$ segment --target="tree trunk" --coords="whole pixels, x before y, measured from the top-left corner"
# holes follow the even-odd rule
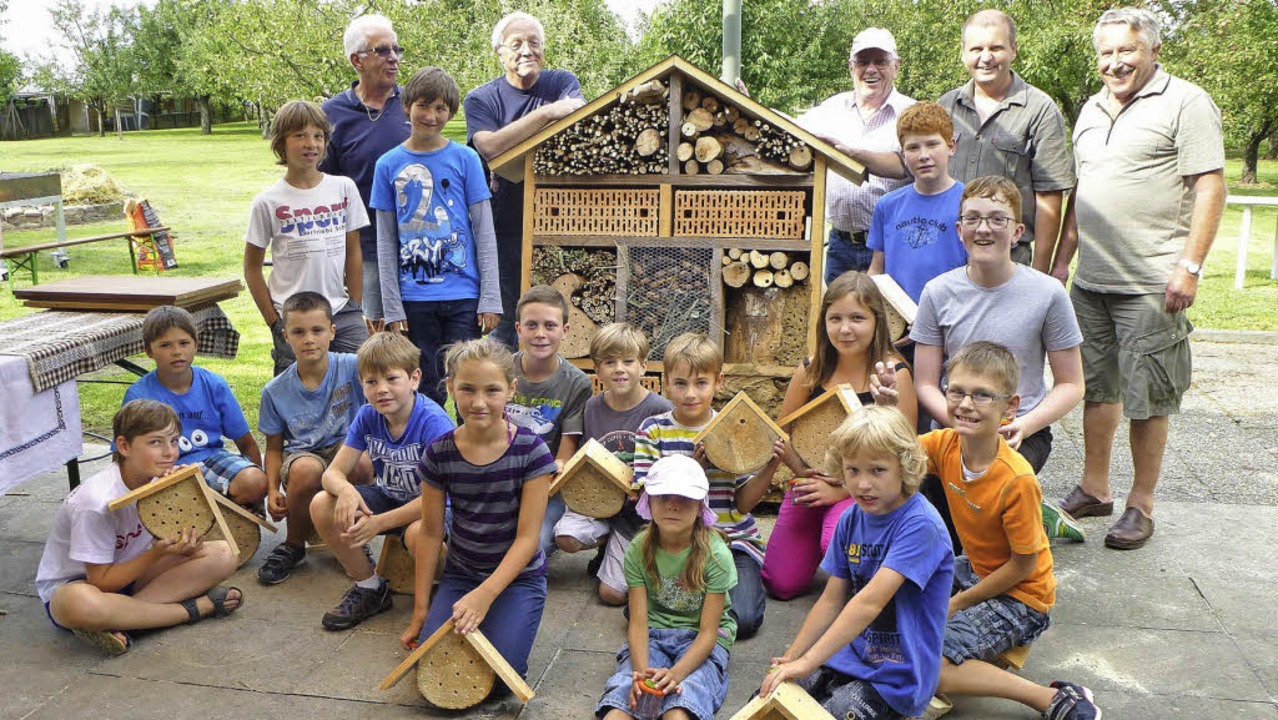
[[[104,137],[105,133],[104,114],[102,108],[95,108],[95,110],[98,120],[99,137]]]
[[[118,138],[122,142],[124,138],[122,122],[120,112],[117,105],[114,112],[115,122]]]
[[[1264,159],[1270,160],[1274,160],[1278,159],[1278,130],[1270,135],[1268,142],[1268,149]]]
[[[211,118],[210,95],[203,95],[196,98],[197,105],[200,115],[200,134],[204,135],[208,135],[212,133],[211,124]]]
[[[1243,158],[1243,168],[1240,183],[1246,185],[1255,184],[1257,180],[1257,169],[1260,145],[1270,134],[1268,127],[1263,132],[1252,134],[1248,139]]]

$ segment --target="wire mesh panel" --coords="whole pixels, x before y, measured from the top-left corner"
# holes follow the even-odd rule
[[[687,190],[675,194],[674,236],[765,238],[803,238],[805,224],[804,191],[759,191]]]
[[[655,237],[658,233],[658,189],[590,189],[540,188],[536,190],[534,233],[540,235],[622,235],[636,237]]]
[[[625,319],[641,328],[650,340],[652,359],[662,360],[666,346],[673,338],[684,332],[710,332],[712,321],[712,284],[716,281],[712,271],[713,249],[668,247],[630,247],[629,252],[628,282],[625,298]]]

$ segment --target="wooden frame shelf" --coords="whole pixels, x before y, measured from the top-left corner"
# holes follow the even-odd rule
[[[718,175],[677,175],[648,173],[632,175],[558,176],[536,175],[535,182],[538,187],[582,186],[587,187],[639,187],[669,184],[679,188],[700,189],[807,189],[813,187],[813,178],[811,174],[750,175],[726,173]]]
[[[635,247],[678,247],[716,249],[725,250],[738,247],[763,251],[811,252],[811,242],[807,240],[789,239],[773,239],[722,237],[669,237],[641,238],[617,236],[582,235],[536,235],[532,238],[534,246],[551,246],[612,247],[620,246]]]

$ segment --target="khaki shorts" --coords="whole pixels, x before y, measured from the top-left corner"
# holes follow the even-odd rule
[[[1192,375],[1192,357],[1188,338],[1194,328],[1183,312],[1171,314],[1164,311],[1164,294],[1124,295],[1092,292],[1073,285],[1070,294],[1084,340],[1081,346],[1081,354],[1086,383],[1085,400],[1090,402],[1122,403],[1126,418],[1140,420],[1179,413],[1182,395],[1189,387]]]
[[[343,444],[342,442],[337,442],[326,447],[308,451],[302,451],[285,455],[280,469],[280,492],[286,492],[288,478],[291,466],[298,459],[309,457],[318,460],[325,470],[330,465],[336,454]]]

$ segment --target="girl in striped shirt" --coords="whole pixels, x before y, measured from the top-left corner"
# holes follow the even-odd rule
[[[555,470],[554,458],[538,435],[507,420],[504,409],[514,392],[516,381],[512,356],[504,346],[481,338],[452,346],[446,357],[447,389],[464,424],[430,443],[419,466],[422,482],[422,528],[417,538],[416,591],[412,622],[401,636],[401,644],[408,650],[452,618],[460,635],[479,628],[506,660],[522,675],[527,674],[527,660],[539,625],[546,598],[545,556],[538,546],[538,535],[546,507],[550,480]],[[438,590],[432,602],[430,592],[447,526],[449,537],[448,552]],[[445,522],[446,497],[451,506],[451,518]]]

